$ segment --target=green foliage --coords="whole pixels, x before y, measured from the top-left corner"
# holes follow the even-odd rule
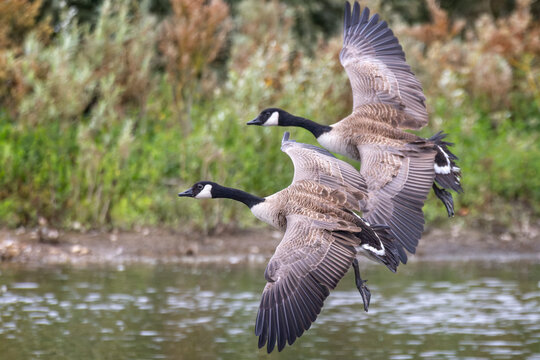
[[[288,185],[292,178],[292,165],[287,155],[280,151],[280,140],[285,129],[245,127],[245,123],[253,118],[265,107],[277,106],[318,121],[331,123],[347,114],[351,106],[351,96],[347,78],[339,63],[340,37],[312,42],[310,52],[294,34],[294,25],[301,5],[243,0],[235,6],[233,23],[237,26],[227,37],[227,61],[205,63],[200,76],[180,71],[174,77],[166,73],[166,64],[172,59],[158,46],[169,36],[160,22],[143,6],[127,0],[118,2],[105,1],[93,26],[77,23],[76,18],[66,22],[49,44],[42,43],[34,33],[26,36],[23,53],[6,51],[6,70],[18,79],[17,97],[0,99],[0,226],[34,225],[40,216],[59,226],[70,227],[79,222],[84,228],[105,227],[129,228],[138,225],[158,225],[209,232],[258,224],[243,205],[230,201],[193,201],[177,198],[176,194],[201,179],[212,180],[262,195],[268,195]],[[440,57],[463,45],[468,49],[484,49],[481,45],[452,38],[450,48],[438,51],[434,44],[422,56],[411,47],[413,64],[427,64],[420,73],[426,85],[432,114],[429,128],[421,133],[427,137],[442,128],[448,133],[463,172],[464,195],[456,196],[458,214],[480,217],[487,213],[495,214],[502,219],[511,219],[516,203],[540,215],[540,162],[539,133],[540,119],[537,85],[538,62],[535,53],[520,54],[516,51],[512,61],[503,58],[492,64],[495,68],[510,69],[504,93],[490,90],[491,83],[468,77],[476,60],[471,56],[462,61],[459,68],[447,67]],[[426,210],[428,221],[443,221],[445,212],[438,200],[429,199]],[[314,144],[312,136],[304,131],[292,128],[292,138]],[[186,47],[176,60],[191,56],[196,47]],[[190,90],[182,97],[177,96],[188,81]],[[493,99],[502,97],[504,101],[495,105]],[[189,109],[189,114],[179,114],[179,109]],[[216,15],[224,24],[230,20]]]
[[[460,106],[455,106],[446,98],[436,98],[433,117],[434,123],[443,122],[442,128],[449,134],[447,140],[454,143],[452,151],[459,156],[458,164],[461,168],[463,175],[462,182],[465,193],[455,197],[458,214],[469,215],[473,219],[496,215],[498,222],[507,223],[522,210],[531,211],[540,215],[540,180],[536,174],[540,173],[540,164],[537,160],[540,156],[540,134],[537,129],[532,131],[525,119],[512,118],[510,112],[487,113],[482,105],[468,101]],[[428,205],[426,212],[430,220],[442,220],[444,215],[438,208],[440,204],[433,199]],[[523,111],[531,115],[527,120],[540,119],[540,113],[535,103],[522,106]],[[424,135],[428,136],[428,131],[424,130]]]

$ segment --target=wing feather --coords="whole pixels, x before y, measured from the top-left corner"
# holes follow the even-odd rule
[[[259,348],[266,344],[269,354],[276,345],[280,352],[287,342],[290,345],[309,328],[316,319],[330,290],[334,288],[350,267],[356,255],[355,247],[359,240],[353,236],[340,235],[335,237],[331,231],[326,228],[318,226],[319,222],[301,215],[289,215],[287,219],[287,229],[282,240],[268,264],[265,274],[268,281],[264,289],[256,320],[255,333],[259,338]]]
[[[328,151],[322,148],[312,145],[297,142],[293,140],[289,140],[289,133],[286,132],[283,139],[281,149],[284,152],[290,157],[294,165],[294,175],[292,184],[305,180],[315,181],[316,183],[325,185],[337,190],[347,189],[346,193],[353,196],[357,201],[361,202],[360,206],[364,207],[367,196],[367,185],[361,174],[351,165],[343,161],[338,159]]]
[[[433,163],[435,152],[423,152],[402,150],[402,155],[397,150],[392,152],[375,145],[362,145],[358,147],[362,163],[361,172],[367,180],[368,188],[370,196],[364,212],[365,218],[371,223],[377,223],[389,225],[392,233],[399,243],[397,246],[401,262],[406,263],[407,259],[406,250],[410,253],[415,253],[418,243],[424,228],[424,217],[422,208],[433,183],[434,176]]]
[[[360,14],[360,5],[355,1],[351,15],[351,5],[347,2],[345,6],[344,35],[343,47],[340,54],[340,60],[349,77],[353,94],[353,112],[365,104],[386,104],[395,109],[403,111],[406,115],[396,124],[399,129],[419,129],[427,124],[428,118],[422,86],[406,62],[405,55],[399,42],[385,21],[379,21],[378,13],[369,18],[369,10],[366,6]]]

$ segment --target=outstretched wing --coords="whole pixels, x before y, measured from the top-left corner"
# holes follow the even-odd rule
[[[363,215],[370,223],[385,224],[391,227],[392,233],[399,243],[397,247],[401,262],[406,263],[407,257],[404,249],[414,254],[424,228],[424,216],[422,210],[423,205],[432,186],[434,177],[433,160],[436,152],[422,151],[409,144],[407,148],[400,151],[379,145],[363,145],[358,147],[362,164],[360,172],[367,179],[369,194],[369,199]]]
[[[340,54],[340,60],[348,75],[351,84],[353,95],[353,112],[363,105],[370,104],[384,104],[389,105],[398,110],[402,110],[406,115],[399,120],[397,127],[404,129],[419,129],[427,124],[428,118],[422,86],[406,62],[405,55],[400,44],[385,21],[379,21],[378,13],[369,18],[370,12],[366,6],[360,14],[360,5],[355,2],[352,12],[350,5],[347,1],[345,7],[344,32],[344,44]]]
[[[287,219],[287,228],[282,240],[268,264],[265,273],[265,277],[268,282],[264,289],[256,321],[255,333],[259,338],[259,349],[266,344],[268,353],[272,351],[276,343],[280,352],[288,341],[290,345],[307,330],[316,319],[330,290],[334,288],[350,267],[356,254],[354,237],[345,233],[339,233],[330,231],[331,226],[321,226],[318,221],[299,215],[289,215]]]
[[[339,190],[345,188],[349,194],[352,194],[358,201],[365,202],[367,195],[367,186],[365,181],[361,174],[351,165],[343,161],[338,159],[325,149],[311,145],[297,142],[293,140],[289,140],[289,133],[285,132],[282,142],[281,150],[287,154],[293,162],[294,166],[294,172],[293,183],[304,180],[310,180]]]

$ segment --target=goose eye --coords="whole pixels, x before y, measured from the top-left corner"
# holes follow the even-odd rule
[[[203,187],[203,185],[202,184],[198,184],[197,187],[198,189],[202,189]]]

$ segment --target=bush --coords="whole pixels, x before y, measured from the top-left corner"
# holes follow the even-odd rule
[[[312,42],[308,49],[297,41],[293,28],[300,6],[291,7],[278,2],[240,1],[232,18],[224,2],[173,0],[171,16],[159,21],[143,5],[126,0],[118,2],[105,1],[94,24],[79,24],[76,17],[66,16],[54,38],[44,40],[36,22],[20,47],[3,48],[4,73],[16,78],[14,91],[4,92],[0,99],[0,224],[10,226],[35,225],[39,216],[58,226],[70,227],[77,222],[85,228],[104,227],[130,228],[136,225],[158,225],[211,232],[257,224],[242,206],[231,201],[198,202],[178,199],[175,194],[203,178],[265,196],[286,187],[292,179],[292,163],[279,147],[284,129],[248,128],[244,123],[256,116],[263,107],[278,106],[318,121],[332,123],[349,113],[352,103],[348,79],[338,60],[342,35]],[[463,171],[464,194],[456,197],[458,214],[480,219],[494,213],[501,222],[513,218],[518,207],[540,215],[539,156],[540,96],[538,90],[538,21],[529,16],[528,3],[523,1],[509,17],[496,20],[484,16],[474,24],[454,23],[430,0],[434,22],[410,27],[397,20],[392,25],[404,45],[410,62],[423,81],[430,105],[431,125],[420,133],[426,137],[441,129],[448,132]],[[443,221],[445,213],[438,200],[428,200],[426,212],[429,221]],[[301,130],[289,129],[296,140],[314,143],[312,136]]]

